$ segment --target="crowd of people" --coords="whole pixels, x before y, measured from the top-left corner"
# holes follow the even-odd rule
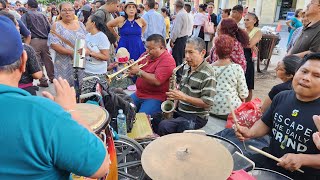
[[[69,179],[70,172],[87,177],[98,178],[107,175],[109,166],[109,158],[105,145],[92,131],[75,109],[75,72],[73,66],[73,57],[75,53],[75,43],[77,39],[85,39],[85,67],[77,71],[82,92],[90,92],[97,80],[82,82],[83,77],[98,76],[101,84],[108,85],[107,75],[115,72],[120,63],[116,55],[117,51],[122,48],[126,48],[130,55],[127,59],[128,64],[140,61],[128,69],[129,78],[136,86],[136,90],[131,96],[137,111],[153,116],[152,124],[154,132],[162,136],[191,129],[200,129],[206,125],[210,115],[225,121],[231,111],[227,102],[228,98],[233,109],[238,108],[242,103],[252,101],[255,77],[253,54],[259,53],[258,44],[263,36],[259,26],[259,18],[255,13],[246,11],[240,4],[230,9],[221,9],[221,14],[216,15],[214,3],[200,4],[196,13],[191,12],[192,6],[180,0],[174,2],[174,12],[170,12],[169,7],[162,7],[154,0],[146,0],[141,4],[128,0],[121,3],[117,0],[98,0],[91,3],[81,0],[72,2],[50,3],[43,12],[36,0],[28,0],[24,6],[18,0],[14,5],[5,0],[0,0],[0,101],[3,105],[0,132],[0,141],[4,148],[0,148],[0,179],[22,179],[27,176],[33,179]],[[291,29],[288,44],[288,53],[276,68],[276,75],[284,82],[273,87],[269,93],[261,108],[263,115],[250,129],[242,126],[234,127],[235,135],[242,141],[267,135],[271,137],[270,146],[265,150],[281,159],[279,163],[260,156],[248,157],[255,161],[257,166],[275,170],[296,179],[320,179],[320,136],[319,132],[320,122],[318,106],[320,102],[320,0],[312,0],[305,10],[297,10],[295,18],[287,22]],[[162,103],[168,99],[173,101],[175,109],[172,116],[167,119],[162,118]],[[44,98],[36,95],[37,88],[48,87],[52,82],[57,94],[43,92]],[[35,79],[39,79],[39,85],[32,84]],[[300,168],[304,170],[305,174],[295,171]]]

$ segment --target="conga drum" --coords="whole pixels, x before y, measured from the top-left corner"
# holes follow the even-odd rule
[[[293,180],[293,179],[285,175],[275,171],[269,169],[261,168],[255,168],[254,170],[247,172],[258,180]]]
[[[84,103],[80,103],[76,106],[75,110],[79,112],[79,114],[82,118],[82,119],[86,121],[93,131],[95,133],[100,137],[107,146],[108,152],[110,158],[111,164],[110,163],[109,173],[105,179],[108,180],[118,180],[117,162],[115,146],[114,144],[112,131],[109,125],[110,121],[109,113],[103,108],[99,106],[91,104]],[[77,176],[73,176],[73,179],[78,179],[76,180],[85,179],[91,179],[89,178],[81,177]]]

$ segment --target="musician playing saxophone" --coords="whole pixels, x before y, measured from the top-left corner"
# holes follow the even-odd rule
[[[201,128],[207,124],[209,113],[210,108],[213,104],[213,98],[215,94],[215,89],[216,83],[213,69],[204,59],[206,52],[206,48],[204,40],[200,38],[196,37],[197,38],[188,38],[185,49],[185,59],[187,62],[183,69],[182,78],[179,89],[173,89],[166,93],[168,97],[168,99],[178,101],[178,104],[176,110],[173,115],[173,118],[168,120],[164,120],[160,122],[157,133],[162,136],[167,134],[183,132],[184,130],[193,129],[197,129]]]
[[[137,90],[131,96],[137,108],[137,112],[143,112],[149,115],[152,115],[156,113],[161,112],[161,103],[167,99],[166,93],[169,88],[169,79],[176,65],[174,60],[171,54],[170,55],[166,49],[165,39],[160,35],[154,34],[147,38],[146,43],[146,52],[148,55],[145,60],[143,60],[138,64],[143,64],[148,63],[140,69],[138,65],[134,66],[129,69],[129,74],[137,76],[136,86]],[[141,57],[142,57],[146,54],[142,54]]]

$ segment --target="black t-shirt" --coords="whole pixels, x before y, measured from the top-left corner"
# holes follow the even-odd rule
[[[269,149],[271,154],[279,158],[288,153],[316,154],[319,154],[320,152],[316,147],[314,143],[312,138],[312,134],[317,131],[317,129],[313,121],[312,116],[320,114],[320,98],[316,100],[309,102],[303,102],[297,99],[294,90],[287,90],[289,91],[284,91],[275,96],[270,107],[263,116],[262,120],[267,126],[271,128],[271,138],[270,145]],[[306,173],[312,175],[320,175],[320,169],[315,169],[307,167],[301,167]]]
[[[32,74],[37,72],[41,71],[41,68],[39,62],[38,62],[36,57],[36,53],[32,47],[28,45],[24,44],[23,46],[25,51],[26,51],[28,58],[26,64],[26,71],[23,73],[19,82],[19,84],[25,84],[32,83],[33,81],[33,79]]]
[[[273,86],[273,87],[269,93],[268,94],[269,97],[272,101],[274,97],[279,93],[286,90],[291,90],[292,88],[292,80],[289,80],[289,81]]]
[[[217,17],[215,13],[214,13],[210,15],[211,21],[213,24],[214,22],[214,26],[217,27],[218,26]]]

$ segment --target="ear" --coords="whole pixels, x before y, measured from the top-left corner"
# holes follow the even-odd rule
[[[290,74],[290,76],[288,73],[287,77],[290,79],[293,79],[294,75]]]
[[[204,48],[200,53],[203,58],[206,54],[206,50]]]
[[[20,58],[21,64],[21,66],[19,68],[22,73],[24,73],[26,70],[27,54],[25,50],[24,50]]]

